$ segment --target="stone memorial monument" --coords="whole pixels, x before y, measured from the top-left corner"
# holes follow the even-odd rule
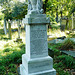
[[[46,18],[46,14],[43,14],[42,4],[42,0],[27,0],[29,1],[28,8],[28,12],[24,19],[23,20],[23,21],[26,26],[26,54],[23,54],[22,57],[22,64],[20,66],[20,74],[23,75],[56,75],[56,72],[54,68],[53,70],[53,60],[49,55],[48,57],[48,52],[47,37],[47,31],[46,24],[49,24],[49,18]]]

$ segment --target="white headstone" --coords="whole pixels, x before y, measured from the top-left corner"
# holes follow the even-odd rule
[[[75,13],[73,13],[72,16],[72,29],[75,29]]]
[[[36,8],[37,2],[39,0],[30,0],[31,2],[32,8],[31,13],[28,13],[25,17],[25,19],[23,19],[24,23],[25,25],[26,23],[26,54],[22,55],[22,64],[20,66],[20,74],[23,75],[56,75],[56,72],[54,68],[53,70],[53,60],[52,58],[48,56],[48,52],[47,37],[47,31],[46,24],[49,24],[49,18],[46,18],[46,15],[44,14],[39,13]]]

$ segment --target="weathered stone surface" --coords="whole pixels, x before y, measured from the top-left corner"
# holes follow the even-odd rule
[[[33,25],[37,25],[44,24],[42,25],[46,24],[49,24],[50,20],[48,17],[47,19],[45,14],[38,14],[34,13],[36,14],[33,13],[31,14],[26,15],[24,19],[23,20],[24,23],[27,24]]]
[[[37,7],[41,10],[39,12],[34,8],[36,8],[36,4],[37,2],[38,1],[38,4],[39,2],[40,1],[41,1],[43,0],[39,0],[39,1],[37,0],[30,0],[31,2],[30,4],[32,5],[32,9],[29,9],[28,13],[25,17],[25,19],[23,19],[23,21],[26,26],[26,55],[25,53],[22,57],[22,64],[20,66],[20,74],[23,75],[56,75],[56,72],[53,68],[53,60],[52,58],[48,56],[48,52],[47,37],[47,31],[46,24],[49,24],[50,20],[48,17],[47,19],[45,14],[38,13],[41,11],[42,10],[38,7],[40,6]]]
[[[20,65],[20,69],[22,70],[20,70],[22,74],[20,75],[56,75],[56,73],[55,69],[48,70],[39,72],[28,74],[27,73],[23,65]]]
[[[53,69],[53,59],[50,57],[49,56],[45,57],[32,59],[28,59],[27,55],[24,54],[22,57],[22,64],[27,72],[30,73],[34,73],[43,71]],[[27,64],[28,64],[28,65],[27,66]]]
[[[56,75],[56,72],[53,68],[53,59],[50,57],[49,56],[40,58],[30,59],[28,58],[26,54],[25,53],[22,57],[22,65],[20,65],[20,71],[21,75]]]
[[[48,56],[48,51],[47,40],[47,36],[46,25],[39,25],[41,26],[37,25],[30,25],[32,26],[26,25],[26,34],[27,32],[26,37],[27,40],[26,41],[27,45],[26,43],[26,49],[27,55],[31,58],[36,58],[41,57]]]

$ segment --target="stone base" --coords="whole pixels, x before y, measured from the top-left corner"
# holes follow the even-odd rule
[[[38,72],[34,73],[28,74],[27,73],[24,67],[22,66],[24,65],[20,65],[20,71],[21,73],[19,74],[23,75],[56,75],[56,70],[54,69],[49,70],[45,71]],[[33,69],[33,68],[32,67],[32,69]]]
[[[22,64],[20,66],[20,74],[23,75],[56,75],[56,72],[53,68],[53,59],[50,57],[49,56],[45,57],[36,58],[32,59],[28,59],[27,55],[25,53],[22,57]]]

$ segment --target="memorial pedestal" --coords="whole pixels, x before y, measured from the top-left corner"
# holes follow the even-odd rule
[[[22,55],[22,64],[20,66],[20,74],[23,75],[56,75],[56,72],[53,68],[53,60],[52,58],[48,56],[48,52],[47,37],[47,31],[46,24],[50,23],[49,22],[49,20],[47,19],[45,14],[35,14],[37,15],[33,14],[28,14],[24,20],[24,22],[26,25],[26,54]]]

